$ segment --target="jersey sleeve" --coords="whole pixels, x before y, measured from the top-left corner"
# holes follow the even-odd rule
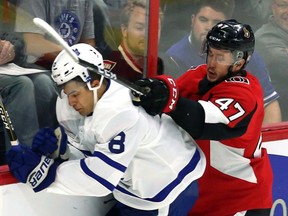
[[[214,87],[211,93],[209,100],[200,100],[199,102],[203,106],[205,113],[205,124],[215,124],[222,123],[226,125],[231,128],[233,128],[236,126],[240,126],[247,125],[249,122],[243,122],[244,119],[249,117],[256,110],[257,106],[257,97],[261,97],[263,94],[255,95],[251,90],[251,88],[248,88],[244,85],[250,85],[248,79],[242,77],[238,79],[236,78],[232,78],[223,82],[223,83],[218,85]],[[258,104],[260,106],[264,104]]]

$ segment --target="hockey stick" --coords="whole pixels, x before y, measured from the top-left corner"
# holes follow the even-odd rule
[[[3,103],[2,98],[0,95],[0,113],[1,119],[3,123],[3,125],[9,136],[10,142],[12,146],[15,146],[19,144],[16,134],[8,113]]]
[[[87,68],[87,69],[103,76],[106,78],[113,80],[118,83],[124,86],[140,95],[144,95],[147,94],[147,90],[131,82],[126,79],[106,70],[102,71],[100,69],[99,71],[97,66],[86,61],[78,57],[76,54],[66,42],[48,23],[43,20],[39,18],[34,18],[33,21],[35,25],[48,34],[60,44],[75,62]]]

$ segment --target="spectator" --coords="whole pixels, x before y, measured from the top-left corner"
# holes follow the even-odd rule
[[[7,155],[9,168],[18,180],[31,186],[35,192],[45,189],[49,192],[71,195],[93,196],[100,197],[113,193],[117,204],[108,212],[106,216],[147,215],[159,215],[180,216],[187,215],[198,195],[197,179],[203,174],[205,167],[205,157],[194,141],[187,133],[175,124],[169,116],[155,117],[150,116],[140,107],[133,106],[129,89],[111,80],[107,80],[95,73],[91,73],[85,68],[75,63],[64,50],[56,58],[52,70],[53,79],[61,91],[61,97],[57,102],[57,117],[73,141],[74,146],[85,150],[85,155],[80,158],[64,162],[57,167],[60,156],[67,156],[67,138],[63,128],[57,129],[58,136],[54,136],[54,130],[47,128],[42,129],[36,134],[32,149],[22,145],[12,148]],[[80,58],[98,66],[99,70],[104,70],[102,55],[88,44],[78,44],[73,46]],[[52,156],[54,151],[56,156],[55,163],[47,155]],[[40,178],[37,174],[41,169],[44,173]],[[46,162],[47,170],[39,165]],[[38,184],[33,184],[36,177]],[[55,150],[59,147],[59,151]]]
[[[271,72],[271,80],[274,85],[280,96],[279,102],[282,112],[283,120],[286,121],[288,120],[288,95],[287,82],[288,74],[287,76],[288,60],[288,24],[287,20],[288,14],[288,0],[272,0],[272,11],[273,15],[270,17],[269,21],[256,31],[256,49],[262,56],[268,68]]]
[[[191,25],[191,20],[186,18],[191,16],[191,9],[195,8],[190,6],[193,5],[195,0],[181,0],[181,2],[180,2],[176,0],[162,0],[160,1],[162,10],[165,15],[162,26],[161,33],[161,39],[159,42],[159,50],[160,52],[165,51],[170,47],[170,45],[174,43],[179,40],[187,34],[187,31]]]
[[[19,66],[26,66],[25,45],[21,35],[15,33],[3,32],[0,35],[0,63],[1,67],[0,78],[0,92],[7,110],[8,111],[16,133],[20,142],[31,145],[33,137],[40,127],[51,126],[55,125],[56,119],[56,112],[54,107],[56,102],[56,95],[51,78],[45,73],[40,73],[21,75],[14,75],[13,66],[9,67],[11,62]],[[8,137],[6,133],[6,145],[8,150],[10,145]],[[11,75],[2,73],[5,70],[9,70]]]
[[[179,77],[184,71],[188,70],[191,66],[205,63],[205,58],[201,54],[201,46],[209,29],[218,22],[231,17],[234,7],[234,0],[203,0],[195,2],[194,12],[191,17],[191,27],[192,25],[191,33],[170,47],[166,53],[173,61],[179,69],[172,72],[167,70],[167,73],[175,77]],[[271,83],[268,70],[260,57],[257,53],[254,53],[251,58],[247,66],[247,70],[254,74],[259,80],[263,90],[264,94],[265,115],[263,123],[273,123],[281,121],[281,112],[278,101],[279,96]]]
[[[131,0],[126,4],[121,12],[121,25],[122,41],[120,45],[118,46],[118,50],[113,52],[104,60],[105,68],[131,81],[135,81],[143,77],[143,70],[145,62],[146,36],[146,0]],[[160,59],[158,59],[158,74],[162,74],[162,69]]]
[[[58,1],[38,0],[37,1],[31,0],[21,0],[18,5],[15,30],[22,33],[27,47],[28,59],[29,62],[36,62],[40,65],[48,69],[52,68],[51,65],[57,54],[63,49],[58,45],[56,44],[44,35],[41,30],[36,28],[33,24],[31,18],[38,17],[44,20],[52,26],[70,46],[77,43],[81,42],[90,44],[95,47],[94,33],[93,6],[92,1],[86,0],[78,0],[66,1],[62,0]],[[23,19],[28,15],[30,16],[26,19]]]
[[[233,14],[233,18],[237,19],[237,20],[245,23],[249,23],[255,33],[257,29],[258,29],[265,23],[268,21],[269,15],[271,15],[271,10],[270,3],[271,5],[271,0],[256,0],[258,1],[252,0],[243,0],[239,1],[235,0],[235,9]]]
[[[240,23],[235,20],[226,20],[220,22],[207,33],[204,46],[207,54],[206,63],[190,69],[176,80],[180,95],[179,102],[170,100],[175,90],[160,79],[142,79],[136,82],[144,88],[150,88],[149,94],[141,96],[134,101],[135,105],[142,105],[148,113],[155,114],[167,111],[174,121],[192,136],[203,151],[207,160],[207,164],[204,174],[199,180],[199,196],[189,215],[213,216],[217,215],[269,216],[272,205],[272,170],[266,149],[261,147],[262,142],[261,127],[264,115],[263,94],[258,79],[244,69],[254,50],[255,40],[253,32],[249,25]],[[175,106],[171,112],[171,105]]]

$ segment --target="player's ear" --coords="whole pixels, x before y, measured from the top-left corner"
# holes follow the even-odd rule
[[[91,81],[91,87],[93,87],[93,88],[98,86],[100,83],[101,82],[97,79],[95,79]]]
[[[245,63],[245,60],[243,59],[239,59],[241,60],[237,60],[234,64],[234,70],[237,71],[241,69]]]

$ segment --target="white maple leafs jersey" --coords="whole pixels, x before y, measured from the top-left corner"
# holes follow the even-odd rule
[[[118,201],[134,208],[148,210],[157,209],[168,205],[173,202],[180,193],[193,181],[202,176],[206,163],[202,152],[191,137],[183,130],[167,115],[151,117],[140,107],[136,107],[132,104],[130,90],[111,80],[108,89],[97,103],[91,116],[82,117],[68,105],[67,98],[58,98],[57,105],[58,120],[66,129],[73,145],[79,149],[86,150],[91,156],[65,162],[58,167],[55,182],[49,187],[47,191],[65,194],[92,196],[104,196],[112,192],[114,196]]]

